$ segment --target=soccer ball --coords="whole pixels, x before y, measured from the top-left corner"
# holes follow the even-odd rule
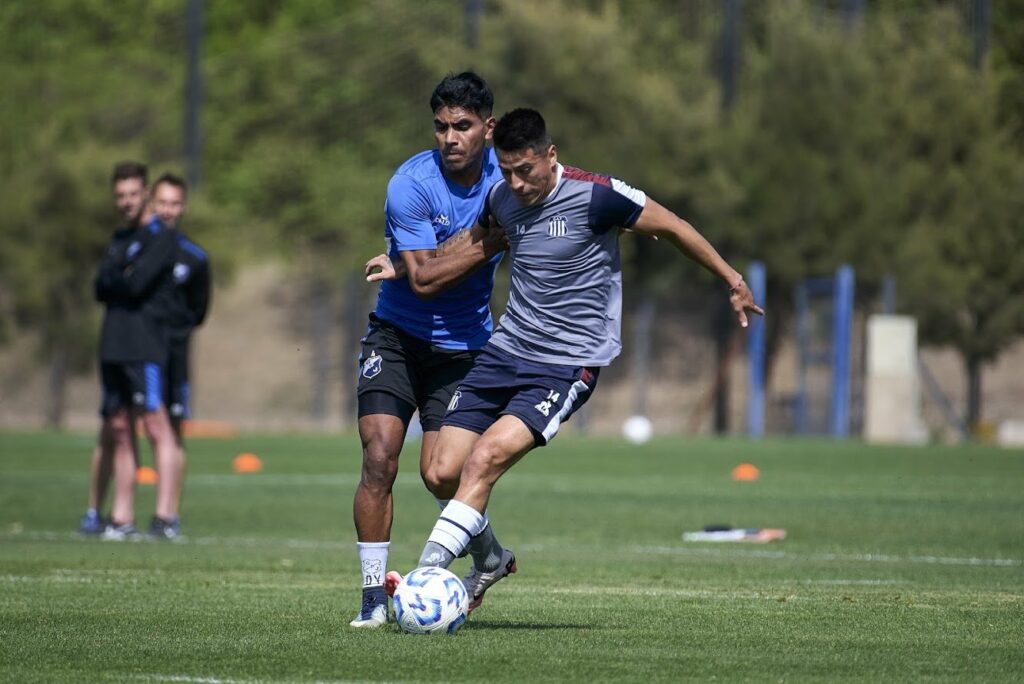
[[[398,586],[393,597],[393,603],[398,624],[403,631],[416,634],[426,634],[441,633],[454,634],[466,620],[468,604],[468,594],[461,580],[448,570],[437,567],[422,567],[411,571]]]
[[[635,415],[628,418],[624,423],[622,429],[623,435],[626,440],[634,444],[644,444],[651,438],[653,431],[653,427],[651,421],[646,417],[639,415]]]

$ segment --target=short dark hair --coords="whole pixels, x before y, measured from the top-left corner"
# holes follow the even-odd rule
[[[165,172],[154,181],[153,186],[154,191],[161,184],[165,183],[178,188],[182,191],[183,196],[187,196],[187,186],[185,180],[181,177],[175,174],[169,172]]]
[[[120,181],[134,178],[138,178],[142,180],[143,185],[147,185],[148,177],[148,171],[146,165],[135,161],[125,161],[117,163],[114,167],[111,177],[111,186]]]
[[[444,106],[459,107],[472,111],[482,118],[487,118],[492,114],[494,100],[492,91],[486,82],[474,72],[467,71],[456,75],[449,73],[437,86],[433,92],[430,101],[431,112],[435,113]]]
[[[493,135],[493,143],[495,148],[508,152],[519,151],[529,149],[538,154],[544,154],[552,144],[552,140],[547,130],[545,121],[540,113],[534,109],[524,108],[517,108],[503,115],[496,124]]]

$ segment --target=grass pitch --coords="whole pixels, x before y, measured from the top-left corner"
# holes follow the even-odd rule
[[[825,441],[655,440],[639,448],[614,439],[561,438],[524,459],[497,487],[489,513],[501,540],[518,554],[520,572],[497,586],[455,637],[418,637],[396,631],[358,632],[346,627],[359,605],[359,575],[350,510],[360,465],[356,437],[255,437],[190,442],[183,543],[118,543],[79,538],[72,532],[84,507],[92,436],[0,434],[0,677],[6,681],[141,682],[476,681],[594,681],[1021,680],[1024,676],[1024,453],[981,447],[904,449]],[[417,479],[415,442],[407,447],[398,483],[390,567],[405,571],[413,566],[438,510]],[[787,529],[788,539],[766,545],[690,543],[680,534],[714,523]],[[258,454],[266,466],[260,474],[234,475],[230,461],[244,450]],[[757,482],[733,483],[729,471],[743,461],[762,469]],[[153,489],[143,487],[138,498],[139,524],[152,512]]]

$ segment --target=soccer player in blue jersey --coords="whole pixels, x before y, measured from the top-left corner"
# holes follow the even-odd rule
[[[167,315],[168,337],[168,356],[165,368],[164,401],[168,411],[178,450],[178,471],[169,480],[166,494],[171,505],[166,508],[176,513],[171,519],[154,514],[148,532],[150,537],[173,540],[180,537],[181,531],[178,513],[183,489],[186,458],[183,435],[183,421],[190,417],[189,351],[192,333],[205,319],[209,308],[211,281],[209,259],[205,251],[185,234],[180,224],[186,210],[187,188],[185,180],[175,174],[164,173],[152,185],[152,210],[164,228],[174,232],[178,248],[172,272],[175,287]]]
[[[484,513],[495,482],[530,450],[548,444],[562,424],[587,401],[594,389],[601,369],[620,353],[621,277],[618,238],[621,229],[661,238],[722,279],[741,326],[747,326],[747,311],[764,315],[742,278],[692,226],[639,191],[614,178],[561,165],[541,114],[533,109],[517,109],[505,114],[495,127],[493,138],[503,179],[490,190],[476,230],[481,231],[495,218],[510,242],[512,278],[508,306],[497,329],[454,394],[423,477],[435,492],[458,488],[436,522],[423,551],[418,565],[447,567],[486,524]],[[473,600],[478,606],[487,588],[507,574],[501,568],[475,587]]]
[[[363,587],[361,609],[350,625],[359,628],[377,628],[388,621],[387,597],[384,588],[393,513],[392,487],[397,473],[399,456],[411,418],[418,409],[422,428],[421,467],[425,465],[453,392],[488,339],[492,329],[489,301],[504,239],[499,233],[470,232],[491,186],[502,177],[493,151],[485,145],[494,130],[493,96],[487,84],[473,72],[444,77],[430,98],[436,148],[413,156],[398,168],[388,185],[385,212],[386,266],[394,265],[404,277],[383,281],[361,350],[358,384],[358,427],[362,444],[363,464],[353,508]],[[487,524],[483,524],[469,550],[475,565],[485,569],[499,562],[492,550],[500,547]],[[369,271],[383,263],[372,259],[367,265],[369,281],[383,278]]]

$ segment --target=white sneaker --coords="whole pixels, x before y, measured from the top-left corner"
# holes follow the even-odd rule
[[[488,588],[501,579],[518,571],[514,553],[504,548],[499,566],[493,572],[483,572],[473,567],[462,580],[470,599],[467,612],[472,612],[481,605],[484,595]]]
[[[140,539],[140,535],[134,525],[130,523],[121,525],[116,525],[111,523],[107,525],[102,534],[101,539],[109,541],[134,541]]]
[[[368,606],[364,605],[364,608],[356,618],[349,623],[352,628],[375,629],[384,626],[388,621],[388,609],[386,604],[377,604]]]

